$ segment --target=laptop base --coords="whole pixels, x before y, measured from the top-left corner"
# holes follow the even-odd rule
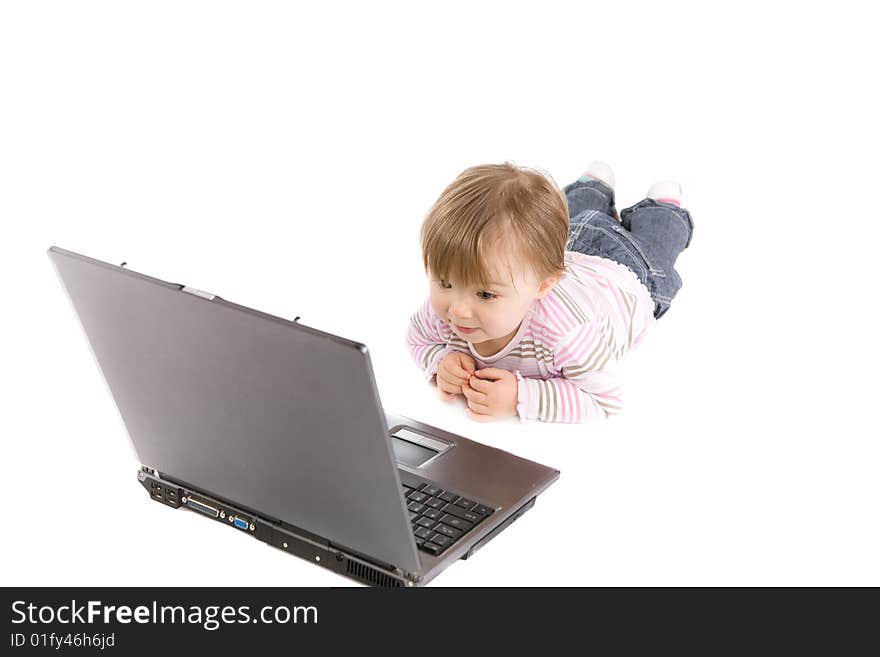
[[[533,497],[519,508],[509,517],[498,525],[489,533],[468,549],[466,554],[460,558],[467,559],[474,555],[477,551],[530,509],[534,506],[537,497]]]
[[[156,471],[145,468],[138,472],[138,480],[153,500],[169,507],[185,509],[207,517],[232,529],[249,535],[263,542],[341,575],[371,586],[395,588],[418,586],[421,578],[390,567],[378,564],[342,547],[281,522],[268,520],[221,500],[170,480]]]
[[[399,569],[377,563],[309,533],[281,522],[268,520],[227,502],[171,480],[154,470],[144,467],[137,473],[138,481],[149,494],[152,500],[175,509],[182,508],[207,517],[233,529],[247,534],[263,542],[341,575],[370,586],[393,588],[420,586],[421,576],[404,573]],[[534,506],[537,497],[533,497],[485,536],[469,548],[460,559],[468,559],[513,522]]]

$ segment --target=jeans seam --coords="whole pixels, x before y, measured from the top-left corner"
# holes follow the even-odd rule
[[[602,190],[597,186],[589,186],[585,184],[574,188],[570,191],[577,191],[575,190],[586,188],[597,192],[601,194],[604,198],[609,199],[610,195]]]
[[[612,239],[619,244],[620,247],[631,256],[639,268],[644,274],[644,279],[643,283],[647,286],[647,282],[649,278],[647,269],[639,264],[637,255],[630,250],[623,241],[616,236],[613,231],[609,231],[603,228],[592,226],[585,226],[589,229],[597,231],[604,234]]]
[[[604,182],[596,180],[590,181],[582,181],[576,180],[568,189],[566,193],[583,188],[591,189],[597,191],[607,198],[610,198],[610,194],[605,192],[601,187],[606,186]],[[597,183],[595,186],[588,183],[593,182]]]
[[[653,273],[656,271],[651,262],[636,241],[631,235],[628,238],[623,231],[627,230],[621,227],[621,228],[613,230],[621,235],[622,238],[631,243],[636,250],[645,262],[648,269]]]
[[[569,247],[572,246],[577,239],[580,235],[584,227],[589,220],[599,212],[591,209],[590,214],[583,217],[575,226],[577,232],[570,234],[568,244],[567,242],[566,250],[570,250]]]

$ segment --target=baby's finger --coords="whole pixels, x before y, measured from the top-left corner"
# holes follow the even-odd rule
[[[465,355],[461,362],[462,367],[470,374],[473,374],[476,368],[476,363],[474,359],[466,355]]]
[[[460,393],[461,386],[457,384],[451,382],[443,378],[438,377],[437,382],[438,389],[444,392],[449,393],[454,395]]]
[[[467,385],[463,385],[461,389],[464,396],[470,401],[484,405],[488,404],[489,399],[487,395],[474,389]]]
[[[470,378],[468,382],[470,387],[475,390],[485,393],[491,391],[494,385],[495,385],[493,381],[478,378],[476,375],[475,375]]]
[[[472,410],[479,413],[490,414],[491,410],[489,406],[478,402],[473,401],[468,398],[468,407]]]
[[[508,377],[511,373],[500,368],[484,368],[475,372],[475,375],[490,380],[499,379]]]
[[[439,368],[442,372],[442,376],[452,383],[460,385],[466,381],[469,376],[467,372],[459,366],[453,363],[449,363]]]
[[[463,381],[467,381],[473,373],[462,367],[458,366],[453,369],[453,375],[457,376],[463,380]]]

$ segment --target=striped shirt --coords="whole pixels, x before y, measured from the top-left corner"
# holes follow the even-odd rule
[[[513,338],[504,348],[489,357],[481,355],[436,314],[427,299],[411,319],[406,336],[411,355],[430,381],[435,375],[440,361],[449,353],[457,350],[472,355],[478,368],[499,367],[515,373],[518,381],[517,414],[522,422],[535,421],[574,423],[589,422],[616,414],[622,407],[621,387],[618,376],[618,363],[628,350],[638,345],[654,323],[654,304],[647,289],[628,268],[609,259],[566,251],[563,276],[550,293],[532,303]]]

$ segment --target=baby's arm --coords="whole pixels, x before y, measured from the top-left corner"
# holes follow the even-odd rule
[[[554,348],[554,366],[562,372],[562,376],[545,380],[524,378],[517,372],[518,386],[518,398],[517,411],[522,420],[540,420],[548,422],[586,423],[606,418],[619,412],[622,406],[621,386],[618,378],[616,363],[606,337],[595,324],[584,324],[574,327]]]
[[[430,300],[426,300],[412,316],[407,330],[406,339],[410,353],[415,362],[424,372],[426,380],[430,381],[436,373],[440,361],[448,354],[456,349],[447,345],[447,339],[451,336],[451,331],[436,315],[430,305]]]

